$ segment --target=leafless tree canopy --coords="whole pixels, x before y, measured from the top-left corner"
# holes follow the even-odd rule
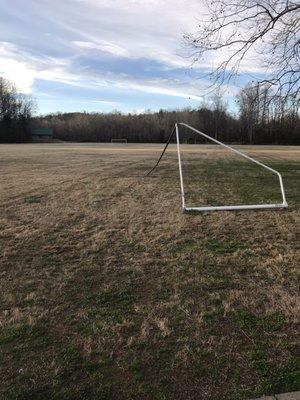
[[[8,142],[6,141],[15,142],[29,140],[30,136],[29,137],[28,125],[36,106],[32,98],[18,92],[12,83],[0,76],[0,142]]]
[[[259,84],[266,83],[274,87],[274,96],[284,96],[290,99],[299,100],[300,66],[299,44],[300,40],[300,6],[299,2],[287,0],[216,0],[211,2],[210,8],[210,19],[199,26],[199,31],[184,36],[185,40],[191,51],[191,55],[198,61],[210,56],[211,53],[217,53],[219,61],[213,70],[211,76],[214,84],[229,83],[242,69],[250,71],[260,63],[265,75],[263,79],[256,79]],[[252,59],[252,69],[245,65],[250,54]]]

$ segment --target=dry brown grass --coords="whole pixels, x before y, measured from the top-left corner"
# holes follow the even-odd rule
[[[83,144],[5,145],[0,147],[1,182],[0,199],[1,290],[0,339],[1,365],[0,396],[5,399],[241,399],[263,393],[293,390],[297,387],[297,328],[299,309],[297,275],[299,271],[299,150],[295,148],[262,147],[245,149],[250,154],[255,155],[282,171],[291,207],[287,211],[269,212],[217,213],[202,215],[183,215],[180,211],[180,199],[175,147],[171,148],[159,170],[151,178],[143,178],[144,172],[152,166],[161,146],[132,145],[122,146]],[[219,197],[222,201],[261,200],[264,194],[270,199],[277,198],[277,184],[250,168],[248,176],[244,164],[212,146],[183,146],[183,157],[190,175],[186,177],[190,200],[206,202]],[[259,185],[263,178],[263,185],[253,194],[252,181]],[[219,176],[224,169],[227,177],[224,184]]]

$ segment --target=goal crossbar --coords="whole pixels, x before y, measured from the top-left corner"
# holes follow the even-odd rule
[[[282,177],[280,173],[274,169],[253,158],[234,148],[221,142],[218,140],[196,129],[185,123],[181,122],[182,123],[176,123],[163,151],[157,163],[146,176],[150,175],[158,165],[166,150],[171,140],[174,133],[176,133],[176,138],[178,159],[180,183],[182,204],[182,212],[199,212],[220,211],[243,210],[278,209],[287,208],[288,206],[285,195]],[[183,171],[182,167],[180,145],[179,126],[183,126],[205,138],[227,149],[260,166],[277,176],[279,180],[280,187],[282,198],[282,203],[264,204],[236,205],[212,206],[190,207],[186,206],[184,185],[183,180]]]

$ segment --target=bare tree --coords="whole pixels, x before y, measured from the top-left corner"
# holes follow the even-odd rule
[[[254,133],[259,122],[259,111],[260,93],[258,93],[257,88],[252,86],[247,86],[241,90],[237,97],[237,101],[240,111],[240,119],[242,130],[247,136],[247,140],[250,144],[254,144]]]
[[[260,63],[264,74],[262,79],[255,78],[259,84],[268,83],[275,89],[273,93],[274,97],[280,94],[287,98],[299,101],[300,67],[299,49],[300,39],[299,33],[300,29],[300,5],[298,1],[282,0],[215,0],[208,5],[210,12],[210,19],[199,26],[200,30],[184,36],[186,43],[190,49],[190,53],[197,62],[203,59],[209,60],[209,55],[217,53],[219,61],[211,73],[212,85],[225,83],[229,83],[242,69],[250,71]],[[246,65],[250,60],[252,56],[252,66]]]
[[[224,130],[224,120],[226,120],[226,116],[227,106],[223,99],[223,94],[220,88],[217,88],[217,89],[214,94],[210,97],[210,109],[213,111],[212,116],[212,122],[213,126],[212,131],[214,132],[214,136],[217,140],[219,137],[219,132],[222,126]]]
[[[11,82],[1,77],[0,78],[0,142],[6,142],[25,141],[29,139],[28,125],[34,111],[35,111],[36,107],[35,101],[29,96],[19,93]]]

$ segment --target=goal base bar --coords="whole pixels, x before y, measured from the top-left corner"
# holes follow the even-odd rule
[[[199,212],[220,211],[226,211],[243,210],[247,210],[268,209],[275,209],[288,208],[288,204],[287,203],[284,203],[280,204],[267,204],[251,205],[247,205],[225,206],[217,206],[195,207],[185,207],[183,208],[183,212]]]

